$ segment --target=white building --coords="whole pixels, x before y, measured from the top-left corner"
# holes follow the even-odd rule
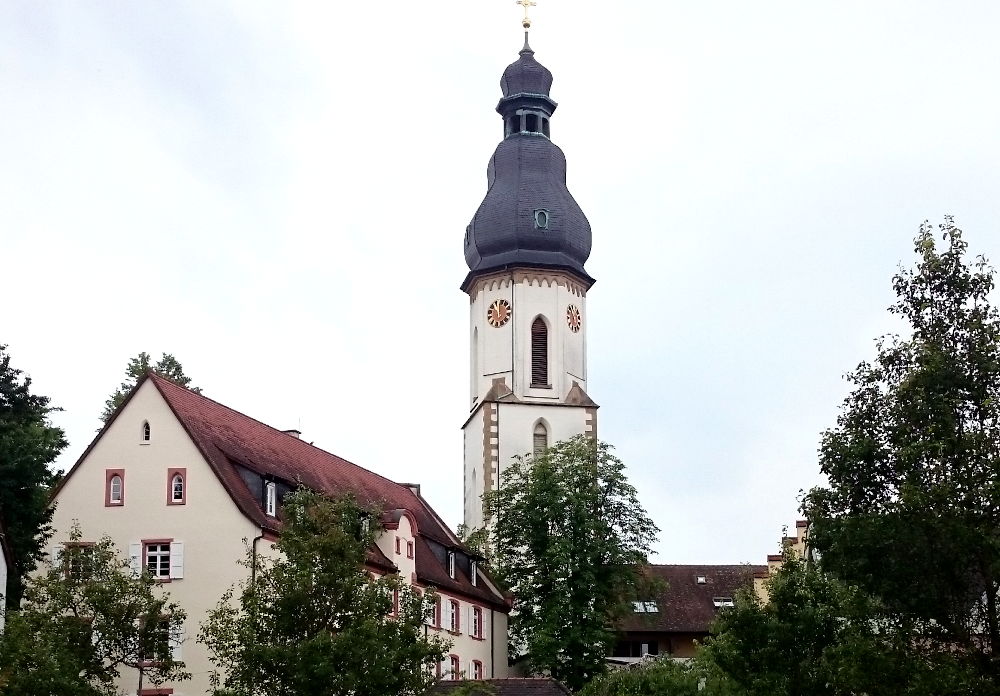
[[[465,257],[470,270],[461,287],[470,297],[471,411],[464,425],[465,524],[470,528],[483,527],[482,493],[503,485],[504,469],[513,456],[539,451],[551,443],[581,434],[597,437],[597,406],[587,394],[586,296],[594,281],[583,268],[591,249],[591,225],[566,187],[566,161],[561,149],[552,142],[550,120],[557,105],[549,96],[553,75],[535,60],[526,36],[519,59],[506,68],[501,81],[503,96],[496,108],[504,123],[504,135],[488,166],[488,192],[465,233]]]
[[[13,563],[13,559],[6,530],[1,518],[0,521],[0,632],[3,631],[5,623],[5,603],[7,591],[9,569]]]
[[[417,588],[433,588],[441,595],[441,608],[427,629],[453,640],[453,649],[442,666],[442,676],[507,677],[507,601],[476,565],[476,561],[424,500],[417,486],[396,483],[300,440],[295,431],[282,432],[152,373],[142,380],[60,484],[55,497],[53,553],[65,542],[74,519],[79,521],[85,542],[109,535],[121,550],[128,550],[134,565],[144,567],[166,585],[171,595],[187,612],[188,619],[174,651],[194,676],[193,681],[165,685],[167,690],[144,690],[143,694],[205,694],[211,667],[206,649],[194,640],[199,624],[227,589],[245,576],[246,570],[236,564],[245,554],[244,538],[262,547],[274,541],[281,530],[282,497],[299,482],[330,495],[352,493],[362,504],[381,503],[386,512],[386,530],[369,554],[368,567],[374,574],[397,573]],[[139,675],[124,674],[120,687],[133,693]]]

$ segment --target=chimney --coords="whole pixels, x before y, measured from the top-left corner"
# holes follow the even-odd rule
[[[301,439],[301,431],[297,429],[288,429],[283,431],[284,433],[292,436],[297,439]]]

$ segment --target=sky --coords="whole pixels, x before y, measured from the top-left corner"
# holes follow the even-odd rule
[[[130,356],[172,352],[206,395],[276,427],[301,429],[307,441],[396,480],[416,482],[446,521],[456,526],[462,515],[461,425],[468,414],[468,297],[462,293],[464,230],[486,192],[486,165],[502,134],[499,77],[521,46],[520,8],[509,0],[434,4],[385,0],[380,3],[7,0],[0,9],[0,340],[39,392],[65,410],[52,416],[70,441],[57,466],[69,469],[94,437],[105,399],[122,380]],[[588,294],[588,392],[600,405],[600,437],[614,445],[660,531],[654,561],[661,563],[762,563],[797,517],[799,492],[821,483],[816,450],[849,388],[842,375],[873,354],[875,337],[898,328],[887,312],[895,269],[914,262],[912,241],[922,221],[954,215],[974,254],[1000,258],[1000,40],[1000,4],[992,0],[805,0],[599,3],[591,0],[537,0],[531,42],[538,60],[554,72],[552,137],[568,158],[568,186],[592,223],[594,243],[587,270],[598,282]]]

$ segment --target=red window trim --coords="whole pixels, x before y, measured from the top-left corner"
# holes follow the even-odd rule
[[[167,505],[186,505],[187,486],[186,479],[186,468],[168,468],[167,479]],[[176,475],[180,475],[182,482],[182,497],[180,501],[173,500],[173,479]]]
[[[398,555],[402,554],[401,553],[401,539],[399,536],[395,536],[395,553]]]
[[[449,654],[450,680],[461,680],[461,669],[460,658],[454,654]]]
[[[140,543],[142,544],[142,561],[141,570],[144,571],[148,568],[147,563],[147,551],[148,545],[159,544],[172,544],[174,540],[173,538],[164,538],[162,539],[142,539]],[[171,582],[172,578],[170,576],[168,570],[168,576],[165,577],[157,576],[153,579],[161,583],[166,583]],[[171,551],[171,562],[172,560],[172,549]]]
[[[399,592],[398,588],[393,588],[393,608],[392,612],[394,616],[399,614]]]
[[[438,596],[436,600],[435,611],[435,620],[434,624],[436,628],[441,629],[442,625],[443,601],[441,596]]]
[[[123,506],[125,499],[125,469],[106,469],[105,490],[105,507],[112,507]],[[111,501],[111,480],[116,475],[120,477],[121,481],[121,493],[120,500],[116,502]]]
[[[461,605],[459,601],[453,599],[449,599],[450,606],[454,607],[454,611],[449,611],[449,625],[448,630],[455,634],[460,634],[461,630]]]
[[[478,660],[472,660],[473,670],[472,679],[477,680],[482,680],[484,672],[483,671],[483,665],[482,661]]]
[[[484,613],[482,608],[473,604],[472,614],[473,612],[473,625],[469,627],[471,636],[476,639],[481,640],[483,639],[483,621]],[[478,621],[475,620],[478,615]]]
[[[407,552],[406,554],[407,558],[412,559],[414,558],[414,541],[407,541]]]

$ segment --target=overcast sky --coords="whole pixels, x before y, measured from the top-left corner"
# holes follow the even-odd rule
[[[8,0],[0,7],[0,343],[63,412],[54,417],[71,441],[58,465],[69,468],[93,438],[104,402],[137,352],[173,352],[206,395],[279,428],[299,427],[308,441],[396,480],[415,481],[450,525],[462,521],[461,425],[468,412],[468,297],[462,293],[464,229],[486,192],[486,165],[503,131],[496,107],[501,72],[521,48],[520,9],[510,0],[459,2],[91,2]],[[797,494],[820,481],[815,450],[846,392],[842,374],[873,353],[873,338],[895,327],[887,313],[894,269],[913,262],[912,240],[922,220],[954,214],[974,253],[1000,258],[1000,4],[993,0],[706,0],[695,2],[539,0],[531,39],[537,58],[555,74],[552,136],[567,154],[569,187],[593,224],[594,246],[587,269],[598,281],[588,296],[589,393],[600,405],[600,436],[614,444],[661,531],[657,563],[762,562],[797,516]]]

